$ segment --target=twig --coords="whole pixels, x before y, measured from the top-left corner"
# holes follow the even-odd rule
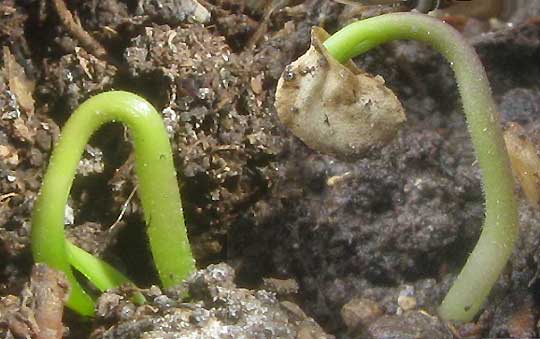
[[[71,35],[79,41],[83,48],[87,50],[89,53],[102,60],[111,61],[104,47],[96,40],[76,21],[63,0],[52,0],[54,7],[62,23]]]
[[[54,270],[43,264],[35,264],[32,271],[30,288],[33,296],[32,304],[35,320],[39,330],[35,337],[37,339],[61,339],[64,331],[62,320],[64,304],[68,297],[69,285],[63,272]]]
[[[258,42],[267,30],[269,20],[274,11],[288,4],[289,0],[283,0],[279,1],[273,1],[270,6],[266,8],[263,18],[260,23],[257,29],[254,33],[250,38],[247,45],[249,50],[250,49],[254,48]]]
[[[113,239],[123,227],[124,223],[120,223],[126,211],[138,188],[138,186],[135,186],[127,198],[123,205],[120,213],[117,218],[114,222],[108,229],[104,248],[101,249],[102,251],[111,244]]]

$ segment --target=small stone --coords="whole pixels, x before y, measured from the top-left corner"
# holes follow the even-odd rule
[[[399,296],[397,301],[400,308],[398,311],[399,312],[403,311],[407,311],[415,309],[417,305],[417,300],[416,300],[414,287],[410,285],[406,285],[405,289],[401,291],[400,292]]]
[[[415,309],[417,305],[417,302],[415,297],[405,296],[399,296],[398,299],[398,305],[400,306],[401,310],[406,311]]]
[[[118,295],[111,293],[103,293],[99,298],[96,307],[96,316],[104,318],[108,316],[113,313],[120,303],[122,299],[122,297]]]
[[[376,319],[383,315],[383,312],[379,304],[371,300],[363,298],[354,298],[344,305],[341,310],[341,315],[343,320],[349,331],[356,331],[361,328],[366,327]]]
[[[379,318],[368,326],[366,337],[378,339],[387,338],[413,339],[424,338],[450,339],[454,336],[439,319],[424,312],[411,311],[406,312],[402,315],[384,316]]]
[[[294,279],[283,279],[267,278],[263,278],[263,288],[268,291],[274,292],[279,296],[284,296],[288,295],[297,294],[299,289],[298,282]]]

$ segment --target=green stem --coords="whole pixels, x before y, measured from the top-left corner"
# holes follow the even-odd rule
[[[66,245],[63,224],[65,207],[78,164],[86,144],[93,133],[105,123],[119,121],[125,123],[132,131],[136,156],[136,171],[139,181],[139,193],[145,216],[149,241],[155,264],[162,283],[166,288],[179,283],[195,269],[185,227],[170,145],[163,123],[159,115],[150,104],[138,96],[125,92],[108,92],[96,96],[83,103],[71,116],[64,128],[50,160],[49,167],[43,181],[42,187],[35,204],[32,222],[32,250],[36,262],[42,262],[65,272],[71,285],[71,293],[67,305],[83,315],[93,315],[93,299],[85,292],[73,275],[68,254],[68,249]]]
[[[125,283],[130,283],[130,280],[120,272],[115,269],[112,266],[73,244],[69,241],[66,241],[66,251],[69,261],[75,269],[84,275],[88,279],[102,292]]]
[[[479,240],[458,277],[439,308],[439,314],[446,319],[461,321],[470,321],[477,314],[503,269],[512,252],[518,231],[517,205],[514,196],[514,183],[509,161],[502,135],[498,116],[485,71],[473,48],[469,46],[457,31],[440,21],[425,15],[409,13],[393,13],[364,20],[350,24],[326,40],[324,44],[330,54],[338,60],[344,62],[351,58],[383,43],[398,39],[409,39],[421,41],[429,44],[441,53],[449,62],[454,71],[468,124],[469,130],[482,176],[486,204],[486,218]]]
[[[66,241],[66,249],[69,261],[75,269],[84,275],[98,289],[103,292],[121,285],[130,284],[135,286],[126,276],[107,263],[89,253],[73,244],[69,241]],[[139,292],[134,293],[134,301],[138,304],[143,304],[145,300],[144,296]]]

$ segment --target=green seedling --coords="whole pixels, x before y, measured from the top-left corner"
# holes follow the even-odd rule
[[[83,103],[71,116],[64,127],[54,150],[39,194],[35,204],[32,220],[31,245],[35,261],[46,264],[65,273],[72,287],[67,306],[84,316],[92,316],[94,312],[94,300],[81,286],[73,274],[72,267],[79,271],[100,290],[106,290],[130,281],[111,266],[66,240],[64,230],[64,211],[75,174],[85,146],[92,134],[105,123],[119,121],[128,126],[133,137],[136,158],[135,167],[138,180],[138,190],[144,213],[150,247],[155,265],[162,284],[166,288],[180,283],[196,268],[187,236],[171,149],[163,121],[150,103],[135,95],[127,92],[115,91],[97,95]]]
[[[482,176],[486,215],[480,238],[439,309],[440,316],[445,319],[459,321],[470,321],[479,311],[506,264],[513,250],[518,231],[518,218],[516,201],[514,197],[514,182],[508,156],[503,139],[498,116],[485,71],[474,50],[455,29],[440,21],[422,14],[406,13],[392,13],[352,23],[330,37],[322,44],[324,50],[334,61],[315,57],[316,63],[306,66],[302,57],[286,69],[276,91],[276,105],[280,119],[311,147],[347,155],[368,151],[370,146],[357,133],[370,133],[369,127],[377,129],[385,123],[390,113],[379,94],[383,93],[393,101],[392,96],[377,88],[378,93],[374,100],[365,94],[361,86],[353,89],[350,96],[345,96],[351,89],[343,87],[355,81],[348,82],[349,72],[356,76],[362,73],[350,65],[350,59],[388,41],[399,39],[410,39],[428,43],[442,54],[449,62],[455,74],[469,130]],[[358,118],[362,125],[356,134],[345,121],[354,115],[364,115]],[[326,69],[336,61],[343,64],[336,75],[320,74],[320,69]],[[345,106],[345,119],[325,110],[337,104]],[[392,127],[382,133],[377,132],[369,137],[378,137],[378,142],[384,142],[396,128]],[[311,88],[307,91],[299,86],[306,79],[324,80],[324,83],[310,84]],[[324,114],[314,110],[302,111],[302,103],[322,110]],[[348,112],[348,106],[361,106],[362,111]],[[283,97],[287,98],[287,109],[278,101]],[[313,102],[320,98],[325,101],[317,106]],[[311,122],[310,117],[322,116],[318,121]],[[314,134],[317,128],[327,134]],[[333,80],[333,84],[325,87],[328,80]],[[312,91],[322,89],[322,94]],[[336,89],[340,81],[342,89]]]

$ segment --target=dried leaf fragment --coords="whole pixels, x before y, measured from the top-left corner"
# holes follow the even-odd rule
[[[298,137],[310,147],[319,151],[343,157],[358,156],[373,148],[386,144],[394,137],[399,128],[406,119],[405,114],[400,102],[390,89],[384,86],[384,80],[379,76],[372,76],[358,69],[352,62],[342,65],[328,54],[322,44],[329,36],[322,28],[314,27],[312,31],[312,40],[310,49],[302,56],[286,68],[277,85],[276,98],[276,107],[279,119]]]
[[[32,96],[35,87],[35,83],[27,78],[23,67],[17,63],[17,62],[7,46],[3,46],[3,54],[5,71],[9,86],[10,91],[15,95],[20,106],[24,109],[28,116],[32,116],[34,113],[34,100]]]
[[[504,138],[507,150],[509,155],[514,176],[518,180],[525,195],[530,204],[537,207],[540,199],[540,158],[538,157],[535,145],[528,139],[522,126],[517,123],[509,123],[504,132]]]

